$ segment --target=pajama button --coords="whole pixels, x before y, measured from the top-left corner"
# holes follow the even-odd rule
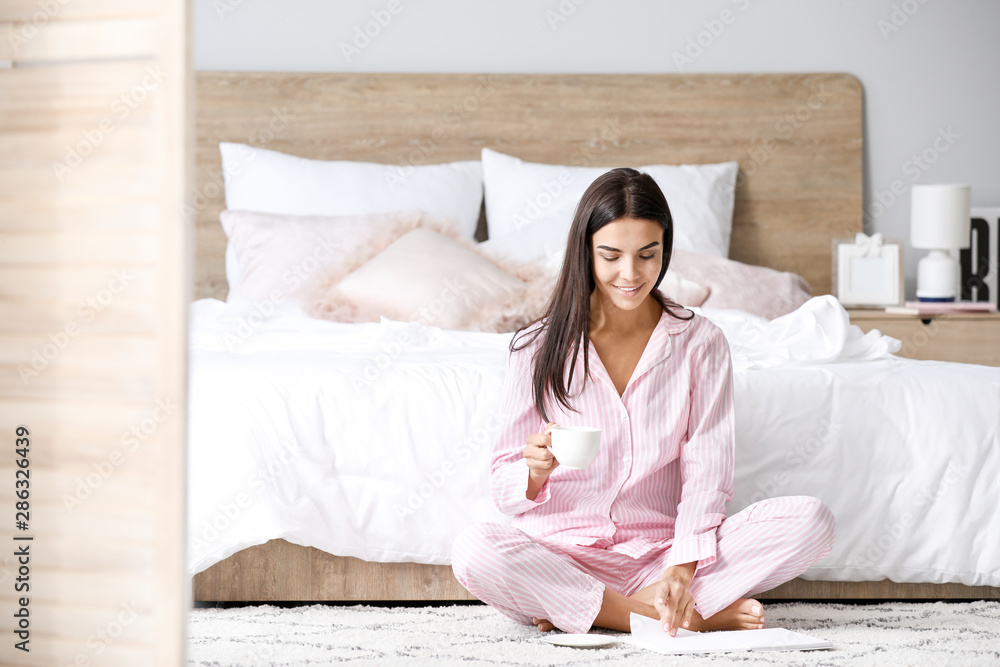
[[[630,457],[628,456],[624,456],[623,458],[623,462],[627,463],[630,461]]]

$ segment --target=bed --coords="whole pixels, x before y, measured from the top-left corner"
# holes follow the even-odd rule
[[[301,74],[200,72],[197,76],[197,136],[195,290],[192,319],[189,455],[189,561],[195,601],[459,600],[472,598],[452,577],[447,558],[448,537],[471,521],[499,519],[483,491],[507,337],[387,319],[368,323],[342,323],[283,314],[258,313],[239,355],[225,344],[242,320],[227,304],[227,237],[219,223],[226,197],[219,142],[241,142],[301,157],[413,166],[477,160],[485,147],[535,163],[575,166],[740,163],[732,194],[731,260],[803,276],[817,296],[830,292],[830,242],[862,231],[862,91],[856,79],[846,74],[650,75]],[[915,598],[1000,598],[1000,546],[985,533],[1000,533],[995,484],[1000,468],[996,400],[1000,392],[1000,372],[983,367],[903,360],[891,355],[891,341],[852,330],[832,297],[818,297],[777,319],[730,310],[704,311],[728,334],[735,356],[738,415],[737,488],[729,514],[764,496],[802,493],[821,495],[838,517],[852,517],[832,558],[762,597],[866,599]],[[365,370],[389,350],[394,354],[374,392],[357,401],[337,400],[351,383],[329,369]],[[956,421],[927,419],[930,404],[972,416]],[[446,403],[455,421],[445,430],[426,421]],[[943,539],[919,542],[939,525],[958,526]],[[780,411],[792,392],[802,402],[794,418]],[[428,363],[448,369],[446,378],[427,378]],[[487,239],[486,215],[480,214],[474,237]],[[409,342],[405,352],[396,352],[401,335]],[[950,445],[930,451],[933,439]],[[831,479],[846,487],[836,494]]]

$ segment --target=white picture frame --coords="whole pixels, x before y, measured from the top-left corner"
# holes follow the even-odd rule
[[[883,240],[879,234],[868,237],[859,234],[855,239],[838,239],[833,241],[833,292],[844,307],[857,308],[880,308],[903,305],[905,296],[903,272],[903,242],[899,240]]]

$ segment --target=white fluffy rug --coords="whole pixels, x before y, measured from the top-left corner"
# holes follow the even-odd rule
[[[665,656],[619,643],[606,648],[582,649],[552,646],[540,640],[541,633],[533,626],[520,626],[485,605],[401,607],[315,605],[283,608],[268,605],[237,608],[201,608],[190,611],[188,665],[250,667],[268,665],[463,665],[618,665],[691,665],[724,664],[756,665],[945,666],[1000,665],[1000,602],[965,603],[885,603],[874,605],[799,603],[766,605],[766,616],[769,627],[784,627],[833,641],[833,650],[771,653],[733,653],[696,656]],[[608,631],[600,632],[615,636],[628,636]]]

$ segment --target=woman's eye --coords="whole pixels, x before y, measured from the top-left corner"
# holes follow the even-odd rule
[[[615,261],[619,258],[616,256],[606,256],[602,255],[601,257],[606,261],[611,262]],[[640,255],[639,258],[643,260],[651,260],[655,258],[656,254],[646,255],[647,256]]]

